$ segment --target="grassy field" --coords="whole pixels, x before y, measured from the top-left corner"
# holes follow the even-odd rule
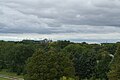
[[[10,72],[8,72],[5,70],[0,71],[0,80],[11,80],[11,78],[16,79],[16,80],[23,80],[23,76],[22,75],[18,76],[18,75],[16,75],[16,73],[10,73]],[[5,79],[5,77],[8,77],[8,79]],[[4,77],[4,76],[6,76]]]
[[[0,80],[8,80],[10,79],[0,78]]]
[[[0,74],[13,77],[23,78],[23,76],[21,75],[18,76],[16,73],[12,73],[5,71],[7,70],[2,70],[1,72],[0,70]],[[1,79],[0,78],[0,80],[1,80]]]

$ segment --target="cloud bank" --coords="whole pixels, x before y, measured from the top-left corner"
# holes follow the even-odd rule
[[[0,0],[0,38],[1,40],[3,36],[7,38],[8,39],[14,39],[25,38],[25,36],[19,36],[22,34],[26,34],[30,35],[30,38],[34,38],[35,35],[37,39],[38,38],[42,38],[46,37],[52,39],[60,39],[77,40],[77,41],[86,39],[91,40],[89,39],[96,40],[101,40],[105,39],[110,40],[115,39],[116,41],[119,40],[120,30],[120,0]],[[61,36],[62,37],[57,37],[57,36]]]

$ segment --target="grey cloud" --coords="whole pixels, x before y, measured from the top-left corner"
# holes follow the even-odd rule
[[[120,0],[63,0],[65,1],[61,0],[0,0],[0,33],[36,33],[43,34],[62,33],[94,33],[98,34],[103,33],[112,33],[116,32],[120,33],[120,27],[119,29],[120,23]]]

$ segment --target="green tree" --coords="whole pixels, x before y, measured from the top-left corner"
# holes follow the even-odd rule
[[[29,56],[30,58],[34,52],[33,48],[30,46],[22,44],[16,44],[18,45],[13,45],[15,46],[11,48],[8,53],[6,57],[6,59],[8,66],[7,64],[9,71],[14,72],[16,72],[18,75],[24,72],[24,67],[25,63]]]
[[[38,50],[27,62],[27,66],[26,67],[27,73],[25,77],[25,80],[59,80],[61,76],[62,77],[63,76],[74,77],[74,68],[72,62],[67,55],[65,55],[61,53],[56,53],[52,51],[46,52],[42,50]]]
[[[87,78],[93,77],[92,76],[95,71],[96,60],[96,56],[94,52],[94,50],[90,49],[87,48],[78,44],[72,44],[68,45],[68,46],[64,48],[63,52],[67,54],[69,54],[70,59],[72,60],[75,68],[75,75],[82,79]]]
[[[111,65],[111,69],[109,73],[108,72],[108,76],[109,80],[120,80],[120,45],[119,45],[113,59]]]
[[[60,78],[60,80],[76,80],[73,78],[62,76],[64,77]]]
[[[13,43],[6,42],[2,41],[0,41],[0,68],[2,69],[6,69],[7,67],[7,61],[11,61],[9,60],[7,60],[9,56],[8,54],[10,53],[10,49],[11,51],[12,49],[15,44]]]
[[[96,73],[95,71],[96,78],[98,78],[102,80],[103,79],[108,80],[107,75],[107,74],[109,71],[109,65],[112,57],[110,56],[109,52],[105,51],[101,51],[98,55],[96,69]]]
[[[72,43],[69,41],[63,40],[65,41],[59,40],[58,41],[50,43],[49,42],[49,46],[48,46],[50,50],[52,49],[53,51],[53,48],[55,52],[55,49],[57,53],[59,51],[70,44]]]

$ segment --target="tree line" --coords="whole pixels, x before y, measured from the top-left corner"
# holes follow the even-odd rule
[[[76,43],[64,40],[64,41],[59,40],[54,42],[45,40],[41,41],[28,40],[24,40],[22,41],[0,41],[0,70],[5,69],[9,72],[13,72],[17,74],[18,75],[24,75],[24,79],[27,80],[119,80],[120,78],[120,44],[119,42],[115,43],[109,43],[93,44],[89,44],[85,42],[80,43]]]

